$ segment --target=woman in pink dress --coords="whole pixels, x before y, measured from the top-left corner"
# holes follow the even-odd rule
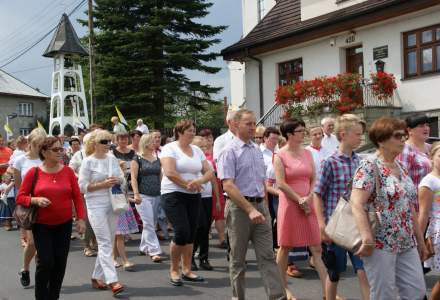
[[[313,158],[311,152],[303,148],[304,138],[306,130],[304,121],[297,119],[292,119],[283,122],[280,127],[281,134],[286,138],[287,144],[275,154],[274,164],[276,180],[280,191],[279,196],[279,204],[277,218],[277,229],[279,249],[277,255],[277,263],[282,274],[284,274],[284,282],[288,299],[295,299],[287,287],[286,271],[287,267],[289,250],[294,247],[301,247],[308,246],[314,258],[315,266],[322,283],[323,295],[325,287],[326,270],[321,258],[321,246],[320,233],[316,215],[312,203],[313,188],[315,180],[315,174]]]

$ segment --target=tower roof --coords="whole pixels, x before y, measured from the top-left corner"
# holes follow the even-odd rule
[[[88,56],[88,51],[82,46],[78,37],[67,15],[64,13],[62,16],[51,41],[43,55],[45,57],[53,57],[58,54],[77,54],[83,56]]]

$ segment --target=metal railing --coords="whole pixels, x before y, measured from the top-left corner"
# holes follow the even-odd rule
[[[397,90],[395,90],[393,96],[387,99],[380,99],[374,95],[373,90],[371,87],[371,84],[364,80],[361,84],[362,91],[363,109],[382,107],[388,107],[401,108],[401,103],[400,98]],[[269,110],[269,111],[262,116],[257,122],[257,126],[260,125],[267,127],[270,126],[275,126],[279,125],[282,121],[283,114],[285,113],[286,108],[284,105],[280,105],[274,104]],[[301,103],[305,108],[317,102],[321,102],[322,99],[315,97],[308,97],[305,101]],[[335,96],[335,98],[329,101],[334,102],[339,101],[339,96]]]

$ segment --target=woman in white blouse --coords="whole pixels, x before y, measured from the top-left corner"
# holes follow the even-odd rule
[[[175,233],[170,248],[171,263],[170,270],[170,283],[175,286],[180,286],[183,284],[182,280],[194,282],[200,282],[205,280],[200,276],[198,276],[191,271],[191,262],[193,246],[195,237],[201,204],[201,198],[202,184],[209,182],[213,175],[213,172],[204,154],[200,148],[191,144],[196,132],[194,124],[191,120],[181,120],[175,125],[174,132],[176,141],[165,145],[162,150],[160,156],[164,174],[161,184],[161,194],[163,206],[168,219],[172,225]],[[182,258],[182,274],[179,273],[179,266]]]
[[[110,189],[115,185],[125,183],[124,176],[116,158],[108,154],[110,147],[112,136],[108,131],[102,130],[97,130],[92,132],[90,137],[86,144],[86,153],[87,157],[83,159],[79,175],[79,184],[86,201],[89,221],[95,233],[98,245],[98,253],[92,277],[92,287],[98,289],[104,289],[111,288],[114,295],[118,294],[123,291],[124,287],[118,280],[116,269],[113,263],[112,252],[116,226],[118,216],[113,211],[110,196]]]

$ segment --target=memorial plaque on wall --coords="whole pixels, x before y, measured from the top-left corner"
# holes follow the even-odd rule
[[[373,59],[376,60],[381,59],[388,58],[388,45],[384,46],[373,48]]]

